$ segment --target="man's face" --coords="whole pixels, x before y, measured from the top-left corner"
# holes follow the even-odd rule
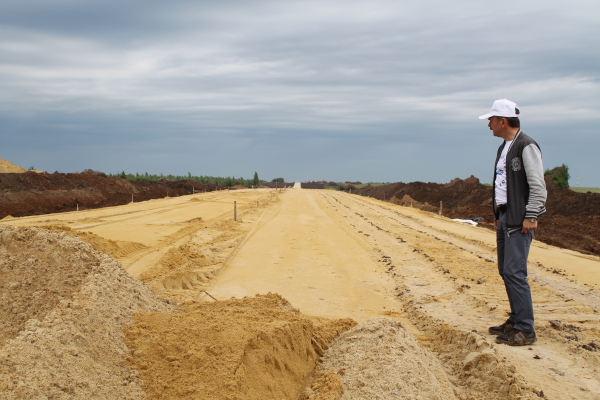
[[[500,134],[501,130],[505,127],[503,125],[503,118],[494,116],[488,118],[489,121],[488,126],[493,132],[493,136],[501,137]]]

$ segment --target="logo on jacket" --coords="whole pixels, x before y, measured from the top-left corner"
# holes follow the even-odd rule
[[[511,167],[513,171],[517,171],[521,170],[522,166],[521,161],[518,157],[516,157],[511,160]]]

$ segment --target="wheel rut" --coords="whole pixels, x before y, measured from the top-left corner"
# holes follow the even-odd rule
[[[600,318],[595,307],[598,302],[597,295],[577,284],[563,270],[553,273],[541,264],[531,263],[530,269],[535,271],[530,283],[534,300],[538,341],[535,345],[523,348],[516,348],[494,344],[494,336],[487,334],[487,327],[505,321],[509,308],[503,283],[497,272],[493,233],[477,228],[474,235],[464,236],[445,228],[447,222],[435,215],[339,192],[321,191],[320,195],[324,205],[340,215],[347,226],[361,236],[382,268],[396,283],[396,297],[403,305],[406,317],[421,333],[417,336],[422,343],[437,353],[448,369],[463,398],[478,398],[476,394],[483,386],[493,387],[497,395],[520,392],[532,394],[536,397],[594,399],[600,392],[598,372],[599,359],[593,346],[600,341]],[[474,369],[467,357],[480,359],[485,352],[486,362]],[[501,383],[495,379],[502,375]],[[493,350],[493,358],[487,354]]]

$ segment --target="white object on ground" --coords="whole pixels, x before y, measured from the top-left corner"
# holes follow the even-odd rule
[[[478,224],[478,223],[471,220],[461,219],[453,219],[453,221],[468,223],[469,223],[474,226],[477,226]]]
[[[301,183],[299,182],[295,182],[293,188],[296,189],[301,189],[302,187],[301,188]]]

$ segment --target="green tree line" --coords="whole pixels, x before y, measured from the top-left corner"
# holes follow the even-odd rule
[[[218,184],[224,187],[232,187],[238,185],[250,186],[252,185],[257,186],[260,182],[258,178],[258,174],[255,172],[253,179],[245,179],[242,177],[237,178],[233,177],[197,176],[190,174],[181,176],[179,175],[148,174],[148,171],[142,174],[136,173],[135,174],[127,173],[123,172],[115,174],[108,174],[109,176],[118,177],[132,181],[137,181],[150,182],[165,179],[172,181],[185,180],[190,180],[194,182],[205,184],[213,183]]]

